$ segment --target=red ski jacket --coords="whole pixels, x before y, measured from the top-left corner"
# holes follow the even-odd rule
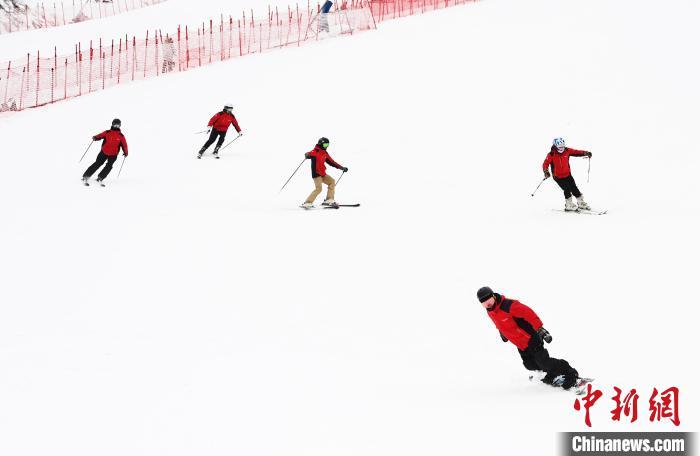
[[[239,134],[241,130],[237,121],[234,115],[225,111],[221,111],[214,115],[209,121],[208,126],[211,127],[220,132],[226,132],[231,124],[233,126]]]
[[[328,164],[338,169],[343,169],[343,166],[334,161],[327,152],[322,147],[317,145],[312,151],[307,153],[305,156],[311,160],[311,169],[313,178],[326,176],[326,168],[325,163],[328,162]]]
[[[502,335],[515,345],[520,350],[525,350],[528,346],[532,337],[539,337],[535,334],[543,326],[542,322],[532,309],[516,300],[512,300],[497,294],[493,294],[496,298],[496,303],[492,309],[487,312],[493,322]]]
[[[128,156],[128,148],[126,140],[119,128],[113,128],[97,135],[93,136],[93,140],[103,140],[101,151],[108,156],[118,156],[120,148],[124,151],[124,156]]]
[[[552,168],[552,175],[557,178],[565,178],[571,175],[569,161],[569,156],[586,156],[588,152],[571,148],[567,148],[560,154],[553,145],[551,149],[547,155],[545,160],[543,163],[543,170],[546,171],[551,164]]]

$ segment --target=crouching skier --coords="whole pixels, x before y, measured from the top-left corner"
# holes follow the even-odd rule
[[[494,292],[488,287],[481,287],[477,293],[478,299],[499,331],[503,342],[510,342],[516,346],[526,369],[533,371],[542,371],[547,374],[540,380],[547,384],[568,390],[573,387],[581,385],[577,371],[565,360],[550,357],[548,352],[544,347],[543,342],[551,343],[552,338],[535,312],[527,306],[516,300],[510,299]]]

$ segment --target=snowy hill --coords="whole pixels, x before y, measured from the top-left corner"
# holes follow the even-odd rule
[[[245,58],[104,91],[50,106],[0,117],[2,197],[0,327],[0,455],[372,455],[554,454],[556,431],[585,430],[571,394],[529,383],[515,348],[502,342],[474,295],[486,284],[535,308],[555,340],[548,348],[606,389],[678,386],[682,393],[682,430],[696,430],[698,403],[694,364],[698,221],[694,179],[699,162],[694,140],[700,69],[694,54],[699,37],[697,2],[492,0],[385,23],[376,31]],[[588,217],[551,211],[563,206],[563,197],[550,179],[532,199],[552,137],[564,136],[572,147],[594,151],[589,183],[585,159],[572,159],[573,173],[592,207],[611,210],[607,216]],[[308,162],[280,195],[279,188],[320,136],[330,137],[332,157],[350,169],[336,190],[339,202],[362,202],[361,208],[306,212],[297,208],[312,188]],[[77,163],[91,136],[107,128],[113,116],[121,118],[130,149],[121,177],[111,174],[105,188],[80,186],[80,176],[97,152],[95,145],[82,163]],[[218,160],[194,158],[205,137],[195,134],[229,100],[245,133]],[[607,404],[591,409],[595,430],[676,430],[667,423],[612,423]],[[68,42],[78,26],[44,31]],[[128,14],[143,15],[176,4],[176,0]],[[104,22],[129,21],[126,14]]]

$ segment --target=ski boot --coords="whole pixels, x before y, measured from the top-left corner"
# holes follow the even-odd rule
[[[588,204],[588,203],[584,201],[583,196],[582,194],[581,196],[577,197],[577,202],[579,211],[580,210],[591,210],[591,208]]]
[[[574,211],[578,210],[578,208],[574,201],[572,197],[570,197],[565,200],[565,211]]]
[[[307,210],[312,209],[314,208],[313,204],[308,202],[304,202],[300,207]]]
[[[215,159],[219,159],[220,158],[218,154],[219,148],[220,147],[216,147],[213,152],[213,155]]]
[[[89,177],[85,176],[83,176],[81,180],[83,184],[83,185],[88,186],[90,185],[88,181],[89,181]]]
[[[99,178],[98,177],[97,182],[101,187],[105,187],[106,186],[104,182],[103,183],[103,179]]]
[[[333,207],[338,205],[335,201],[334,199],[330,198],[323,201],[322,206]]]

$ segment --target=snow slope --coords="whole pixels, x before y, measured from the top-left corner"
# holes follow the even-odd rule
[[[0,320],[0,454],[7,455],[375,455],[554,454],[556,431],[584,430],[583,417],[573,410],[571,394],[530,383],[514,348],[503,343],[474,296],[478,287],[486,284],[535,308],[552,334],[551,355],[566,357],[582,374],[597,377],[607,396],[591,411],[595,430],[670,430],[671,424],[647,422],[645,400],[652,388],[680,387],[682,430],[698,429],[697,367],[694,363],[698,234],[695,131],[698,101],[697,2],[491,0],[383,24],[379,31],[241,59],[97,93],[44,108],[0,117],[3,146],[0,188],[2,194]],[[589,184],[585,160],[572,161],[574,173],[591,206],[611,210],[605,217],[588,217],[550,211],[564,202],[551,180],[531,199],[530,194],[541,178],[541,163],[554,136],[594,153]],[[281,195],[278,190],[321,134],[330,137],[332,157],[350,169],[336,192],[340,202],[362,202],[361,208],[308,212],[296,208],[312,188],[307,163]],[[114,170],[106,189],[80,186],[79,178],[89,161],[76,163],[91,137],[118,116],[132,151],[118,180]],[[194,135],[226,100],[232,100],[245,134],[218,161],[193,159],[205,137]],[[640,391],[640,420],[633,424],[610,422],[612,385]]]

